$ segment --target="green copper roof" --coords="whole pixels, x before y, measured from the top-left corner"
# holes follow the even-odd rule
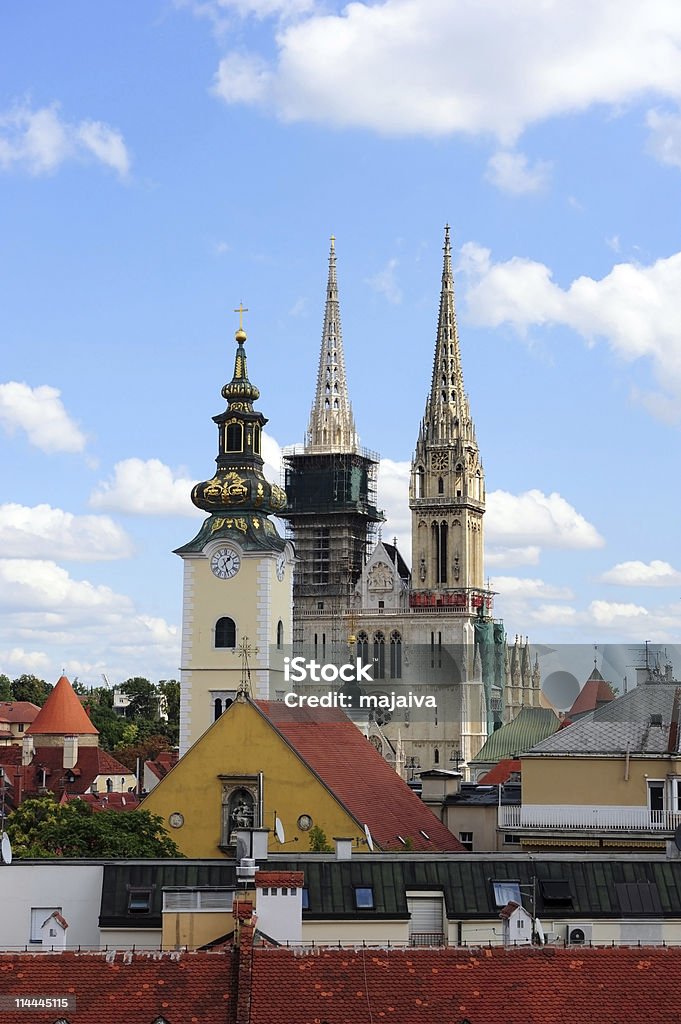
[[[474,763],[496,763],[502,759],[513,758],[529,750],[542,740],[556,732],[561,724],[553,711],[539,707],[534,708],[522,707],[515,718],[492,733],[474,759]]]

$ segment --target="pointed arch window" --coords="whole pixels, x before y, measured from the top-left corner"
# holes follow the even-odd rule
[[[374,679],[385,679],[385,639],[384,635],[381,631],[377,631],[374,635],[373,650]]]
[[[448,532],[448,524],[443,520],[441,523],[433,522],[432,527],[433,545],[435,565],[435,580],[436,584],[444,584],[447,582]]]
[[[391,679],[398,679],[402,678],[402,640],[400,632],[395,630],[391,633],[390,640],[390,675]]]
[[[253,453],[259,455],[261,451],[261,427],[256,423],[253,427]]]
[[[362,631],[357,634],[357,656],[363,666],[369,664],[369,651],[368,636],[366,632]]]
[[[235,622],[232,618],[225,616],[217,620],[215,628],[215,648],[236,648],[236,626]]]
[[[419,466],[417,470],[416,482],[417,498],[423,498],[425,495],[425,471],[423,466]]]
[[[284,640],[284,629],[282,620],[279,620],[277,626],[277,649],[281,650],[283,646]]]
[[[440,495],[444,494],[444,481],[442,477],[438,477],[438,494]]]
[[[434,764],[439,764],[439,749],[435,747],[434,752]]]

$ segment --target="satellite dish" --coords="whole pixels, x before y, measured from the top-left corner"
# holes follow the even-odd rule
[[[535,934],[539,945],[546,945],[546,936],[542,925],[540,920],[537,917],[535,920]]]
[[[673,840],[677,850],[681,851],[681,824],[675,830],[673,837]]]
[[[285,844],[285,833],[283,825],[279,817],[275,817],[275,831],[277,839],[280,844]]]
[[[3,832],[0,844],[0,849],[3,863],[9,865],[12,861],[12,850],[9,836]]]
[[[368,847],[371,852],[374,852],[374,846],[373,839],[369,827],[366,823],[364,826],[364,830]]]

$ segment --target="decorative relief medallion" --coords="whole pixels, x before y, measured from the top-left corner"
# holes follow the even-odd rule
[[[368,576],[368,587],[370,591],[388,591],[392,589],[394,580],[394,574],[385,563],[379,562],[372,567]]]

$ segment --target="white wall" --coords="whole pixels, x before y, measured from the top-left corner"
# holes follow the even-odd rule
[[[11,864],[0,866],[0,949],[8,950],[27,947],[31,950],[40,950],[40,945],[30,943],[31,908],[59,908],[69,926],[66,932],[66,947],[99,947],[99,917],[103,876],[103,865],[68,864],[56,861],[49,863],[26,865]]]

